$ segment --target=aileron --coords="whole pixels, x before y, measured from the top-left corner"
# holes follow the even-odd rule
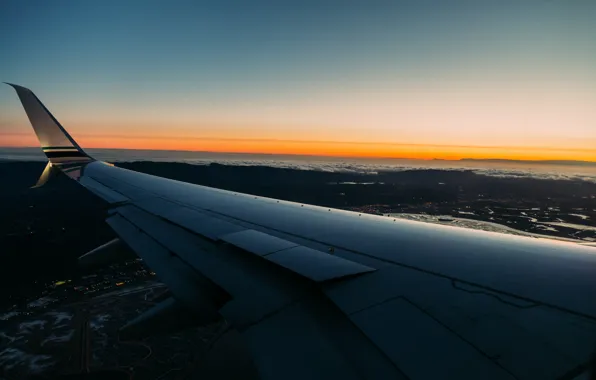
[[[299,274],[316,282],[322,282],[375,271],[375,269],[335,256],[329,253],[325,253],[305,247],[299,246],[267,255],[266,259]]]
[[[234,233],[224,235],[220,237],[221,240],[238,248],[242,249],[260,256],[265,256],[278,251],[298,246],[298,244],[264,233],[250,229]]]

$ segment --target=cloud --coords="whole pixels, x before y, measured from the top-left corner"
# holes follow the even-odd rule
[[[576,180],[587,181],[596,183],[596,167],[586,166],[530,164],[522,162],[500,162],[429,160],[395,159],[362,159],[331,157],[281,155],[224,153],[177,151],[129,150],[111,149],[88,149],[89,153],[98,159],[110,162],[128,162],[141,161],[164,162],[178,162],[199,165],[208,165],[214,163],[238,166],[263,166],[301,170],[313,170],[327,172],[336,172],[375,175],[380,172],[414,170],[430,170],[469,171],[481,175],[505,178],[529,178],[559,180]],[[46,161],[45,157],[38,148],[0,148],[0,160],[33,161]]]

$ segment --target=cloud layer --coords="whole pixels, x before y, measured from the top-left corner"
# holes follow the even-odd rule
[[[448,170],[471,171],[477,174],[496,177],[513,178],[530,178],[560,180],[578,180],[596,182],[596,167],[584,166],[545,165],[514,162],[451,161],[439,160],[379,159],[363,159],[328,157],[280,155],[221,153],[177,151],[128,150],[106,149],[90,149],[89,153],[97,159],[112,162],[150,161],[157,162],[177,162],[198,165],[208,165],[214,163],[239,166],[263,166],[302,170],[314,170],[328,172],[341,172],[371,175],[386,171],[425,170]],[[39,148],[0,148],[0,160],[21,161],[44,161],[45,157]]]

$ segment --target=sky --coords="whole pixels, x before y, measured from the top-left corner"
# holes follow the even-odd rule
[[[482,158],[596,160],[596,2],[583,0],[489,1],[245,1],[7,1],[0,4],[0,80],[31,88],[82,147],[187,150],[230,152],[455,159]],[[15,92],[6,85],[0,88],[0,146],[38,146]]]

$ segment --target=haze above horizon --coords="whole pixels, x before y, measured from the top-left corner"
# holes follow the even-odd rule
[[[424,159],[596,160],[596,51],[593,42],[596,38],[596,2],[526,2],[504,1],[494,5],[433,2],[351,5],[345,2],[307,2],[292,6],[267,1],[245,2],[158,3],[146,2],[58,3],[5,1],[0,14],[0,49],[8,53],[0,62],[1,80],[29,86],[83,147],[149,149],[363,157],[396,157]],[[37,146],[37,141],[13,90],[4,85],[0,91],[0,146]]]

